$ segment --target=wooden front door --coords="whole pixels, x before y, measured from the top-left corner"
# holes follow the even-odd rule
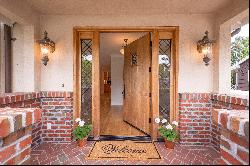
[[[151,65],[151,57],[150,36],[150,32],[144,36],[134,41],[126,46],[124,50],[124,96],[123,115],[123,119],[130,124],[135,127],[148,134],[150,134],[149,124],[150,104],[150,74],[149,69]]]

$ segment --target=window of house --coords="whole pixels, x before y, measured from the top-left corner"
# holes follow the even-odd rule
[[[11,27],[5,24],[4,27],[4,48],[5,70],[5,93],[11,93],[12,91],[12,55],[11,50],[12,52],[12,46]]]
[[[249,24],[246,24],[236,29],[231,32],[231,88],[232,90],[243,91],[249,91],[249,81],[248,77],[249,63]]]
[[[11,93],[12,91],[12,36],[12,31],[10,26],[5,24],[2,22],[0,22],[0,63],[0,82],[1,86],[0,87],[0,91],[4,93]]]

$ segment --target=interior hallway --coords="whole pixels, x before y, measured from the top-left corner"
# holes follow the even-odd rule
[[[131,126],[127,123],[123,121],[122,110],[122,106],[112,106],[111,108],[111,97],[110,93],[104,93],[101,97],[101,118],[101,135],[106,135],[125,136],[144,136],[146,135],[142,132]]]

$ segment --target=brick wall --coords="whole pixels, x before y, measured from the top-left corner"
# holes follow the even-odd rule
[[[43,142],[51,142],[62,143],[69,142],[72,140],[73,118],[73,97],[72,99],[73,93],[71,92],[41,92],[41,108],[43,109],[42,122],[43,122],[42,127],[42,134]],[[49,124],[51,125],[51,129],[49,129]]]
[[[5,93],[0,95],[0,108],[8,107],[15,108],[40,108],[41,103],[40,101],[41,93],[39,92],[32,92],[30,93]],[[41,135],[42,131],[41,132],[42,121],[39,122],[32,125],[32,146],[33,148],[41,143],[42,141]]]
[[[222,162],[222,164],[224,164],[243,165],[241,164],[248,165],[249,163],[249,110],[232,110],[218,109],[214,109],[212,113],[212,120],[214,124],[217,124],[221,126],[221,130],[220,131],[221,135],[220,144],[220,150]]]
[[[211,115],[213,108],[242,109],[249,109],[248,100],[216,94],[204,93],[183,93],[179,95],[179,105],[180,139],[180,143],[187,145],[212,145],[218,150],[220,149],[219,145],[220,141],[220,125],[211,124]],[[33,125],[32,140],[32,147],[39,145],[42,141],[47,142],[53,142],[57,143],[62,142],[62,143],[71,141],[72,128],[73,108],[72,104],[73,100],[73,92],[40,92],[38,93],[15,93],[15,95],[9,94],[5,94],[4,96],[0,96],[0,107],[10,106],[11,107],[41,107],[43,111],[42,116],[42,121]],[[48,129],[49,122],[51,125],[51,129]]]
[[[249,104],[247,99],[243,99],[235,97],[224,95],[214,94],[212,95],[211,96],[212,108],[214,108],[210,111],[213,111],[213,109],[220,109],[237,110],[249,110]],[[220,124],[215,124],[212,120],[211,137],[211,142],[213,147],[218,151],[220,150],[221,132],[220,134],[221,128]]]
[[[35,108],[40,107],[40,92],[34,92],[30,93],[9,93],[1,94],[0,97],[0,108],[8,107],[17,108],[23,107],[28,108]]]
[[[220,151],[220,132],[221,126],[217,124],[212,123],[211,117],[212,111],[215,108],[234,110],[249,110],[249,104],[247,99],[243,99],[224,95],[205,93],[183,93],[179,95],[179,119],[180,127],[179,125],[180,133],[180,143],[186,145],[212,145],[216,150]]]
[[[32,142],[32,124],[41,122],[41,109],[35,108],[1,108],[0,111],[0,165],[5,164],[9,164],[13,165],[20,164],[26,160],[30,157],[31,146]]]
[[[32,128],[30,127],[28,128],[26,128],[23,132],[23,130],[8,136],[5,140],[2,145],[0,149],[0,165],[15,165],[20,164],[27,160],[30,156],[31,148],[32,137],[31,136]],[[16,139],[16,135],[18,135],[18,136]]]
[[[190,145],[208,145],[210,144],[211,130],[211,125],[210,121],[211,117],[211,108],[212,106],[210,98],[210,94],[202,93],[182,93],[184,94],[179,94],[179,121],[180,127],[179,125],[180,133],[180,142],[181,144]]]
[[[34,148],[41,144],[42,142],[42,121],[35,123],[32,125],[32,142],[31,147]]]
[[[72,126],[73,110],[72,98],[73,94],[72,92],[33,92],[31,93],[8,93],[0,95],[0,107],[10,107],[15,108],[30,107],[34,108],[35,107],[39,107],[43,109],[42,116],[43,117],[41,122],[33,124],[32,129],[32,146],[33,148],[38,145],[42,142],[67,142],[71,141]],[[47,124],[51,122],[51,129],[47,130]]]
[[[213,94],[212,96],[211,94],[211,99],[213,106],[213,108],[217,109],[221,109],[238,110],[245,110],[249,109],[249,104],[247,99],[244,99],[230,96],[217,94]]]

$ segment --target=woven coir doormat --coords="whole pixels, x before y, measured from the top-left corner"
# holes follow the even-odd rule
[[[146,142],[126,141],[96,141],[92,149],[86,159],[107,159],[128,160],[146,160],[161,159],[161,157],[157,150],[155,145],[151,142]]]

